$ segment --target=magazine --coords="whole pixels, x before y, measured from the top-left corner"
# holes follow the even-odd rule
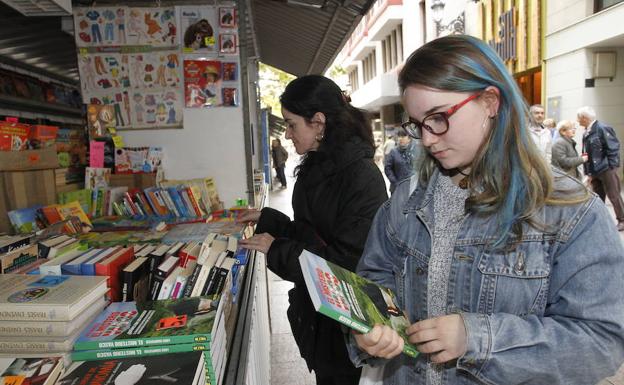
[[[408,343],[405,328],[411,324],[406,315],[399,307],[395,296],[392,291],[362,277],[350,271],[328,261],[304,249],[299,258],[306,285],[312,301],[317,311],[343,324],[362,333],[367,333],[377,324],[390,326],[397,331],[405,341],[403,352],[411,357],[415,357],[419,354],[414,346]]]

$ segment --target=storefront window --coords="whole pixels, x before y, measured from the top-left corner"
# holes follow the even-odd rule
[[[623,2],[624,0],[595,0],[595,12],[598,12],[603,10],[616,4]]]

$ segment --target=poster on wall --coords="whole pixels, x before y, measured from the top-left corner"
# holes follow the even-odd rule
[[[95,7],[91,8],[74,8],[74,23],[75,39],[77,47],[110,46],[116,46],[125,44],[126,37],[125,33],[126,17],[126,7]]]
[[[127,17],[126,40],[128,45],[148,45],[154,47],[160,47],[173,46],[178,44],[177,29],[177,22],[174,8],[127,8]]]
[[[133,89],[142,88],[164,88],[169,87],[176,88],[181,87],[182,83],[181,74],[181,65],[178,51],[174,50],[166,50],[164,51],[158,51],[130,54],[128,59],[130,71],[131,84]]]
[[[131,102],[130,102],[133,124],[133,128],[177,127],[181,126],[183,118],[183,97],[180,88],[174,89],[170,88],[165,90],[134,90],[130,96]]]
[[[180,19],[179,25],[181,30],[180,37],[180,43],[185,53],[217,53],[217,40],[218,34],[217,13],[216,8],[205,6],[185,6],[177,8]]]
[[[130,87],[130,83],[128,75],[127,56],[119,53],[97,53],[95,54],[79,54],[78,60],[78,64],[81,82],[83,101],[87,105],[93,95],[101,92],[120,91]]]
[[[222,96],[221,85],[222,81],[221,76],[221,62],[217,60],[200,59],[184,59],[184,89],[185,107],[189,108],[200,107],[214,107],[220,105]]]

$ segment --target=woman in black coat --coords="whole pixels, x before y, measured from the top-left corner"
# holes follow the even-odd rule
[[[298,261],[299,254],[306,249],[332,262],[354,271],[361,255],[372,220],[378,208],[387,198],[386,187],[380,171],[373,161],[374,143],[371,127],[363,112],[351,106],[336,84],[323,76],[309,75],[294,80],[288,85],[280,98],[283,116],[287,124],[286,138],[292,140],[298,154],[303,155],[303,159],[297,170],[297,176],[292,199],[294,220],[274,209],[250,210],[240,215],[239,221],[257,222],[256,235],[241,242],[241,246],[266,253],[269,268],[284,279],[294,282],[295,286],[289,293],[290,306],[287,313],[296,342],[310,370],[314,370],[318,385],[333,384],[347,385],[359,383],[360,370],[353,366],[348,357],[341,327],[337,322],[315,312],[309,297]]]

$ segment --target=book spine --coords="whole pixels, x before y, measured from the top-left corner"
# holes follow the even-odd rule
[[[203,213],[199,206],[199,204],[190,187],[186,187],[186,190],[190,201],[192,205],[194,210],[196,213],[198,217],[202,217]]]
[[[193,271],[187,280],[187,283],[184,289],[182,296],[185,297],[190,297],[192,293],[195,284],[202,268],[202,265],[198,264],[194,267]]]
[[[170,211],[177,217],[181,217],[182,215],[178,210],[175,204],[174,203],[172,198],[168,190],[162,188],[161,192],[161,196],[162,196]]]
[[[47,305],[35,308],[33,306],[26,309],[20,306],[13,306],[9,303],[5,303],[0,310],[0,321],[69,321],[68,307],[62,306],[56,306]]]
[[[211,343],[212,337],[210,333],[204,334],[194,334],[171,336],[162,336],[139,338],[129,338],[116,340],[96,341],[76,341],[74,345],[74,351],[96,350],[126,348],[149,348],[179,344],[204,343]]]
[[[165,279],[161,276],[154,274],[153,277],[153,285],[149,296],[151,300],[157,300],[161,288],[164,280]]]
[[[209,295],[214,294],[218,294],[222,291],[226,281],[229,270],[223,268],[219,268],[219,271],[217,275],[216,282],[212,290],[209,290],[207,294]]]
[[[198,217],[197,212],[195,211],[187,191],[186,188],[180,188],[179,193],[183,202],[185,206],[188,216],[193,217]]]
[[[119,358],[138,357],[156,355],[169,354],[204,350],[209,351],[210,347],[210,343],[186,343],[182,344],[169,345],[149,347],[140,347],[128,349],[118,349],[96,350],[78,351],[72,352],[71,357],[73,361],[100,360]]]
[[[216,266],[212,266],[212,268],[211,268],[205,284],[201,292],[201,295],[206,295],[210,293],[212,291],[214,291],[214,286],[216,282],[217,276],[220,268]]]
[[[24,341],[0,341],[0,351],[4,353],[36,353],[36,354],[44,352],[66,352],[71,350],[71,346],[68,346],[66,342],[46,342]]]
[[[66,322],[28,322],[25,326],[23,322],[3,322],[0,326],[0,336],[39,337],[43,337],[42,340],[46,337],[63,337],[68,335],[67,324]]]

